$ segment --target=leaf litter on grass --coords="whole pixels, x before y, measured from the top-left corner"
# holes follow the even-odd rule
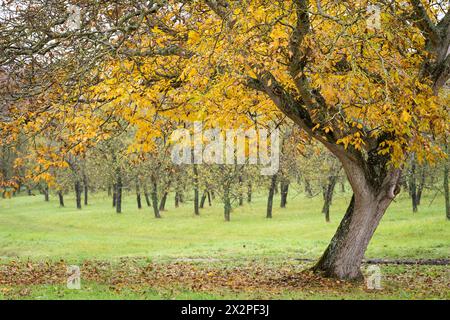
[[[195,292],[215,293],[228,292],[266,298],[284,296],[297,292],[305,296],[331,296],[337,298],[354,293],[370,295],[372,293],[365,289],[364,283],[356,283],[320,277],[307,269],[310,265],[302,263],[270,264],[253,261],[235,266],[231,264],[199,263],[188,262],[150,263],[130,258],[121,260],[117,263],[87,260],[80,265],[82,281],[106,285],[114,292],[119,293],[123,290],[131,290],[139,293],[149,288],[168,292],[185,289]],[[374,298],[377,294],[415,298],[439,298],[448,299],[450,295],[450,284],[447,266],[407,266],[391,266],[384,268],[382,292],[374,292]],[[57,262],[12,261],[0,265],[0,294],[7,296],[12,293],[21,296],[30,295],[29,286],[42,285],[66,285],[68,263],[62,260]]]

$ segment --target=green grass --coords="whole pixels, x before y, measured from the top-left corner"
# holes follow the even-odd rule
[[[67,300],[153,300],[176,299],[187,300],[221,299],[222,297],[217,294],[202,293],[186,290],[180,290],[175,292],[172,290],[157,290],[150,288],[143,288],[140,290],[132,290],[125,288],[120,290],[112,289],[108,285],[89,282],[83,284],[80,290],[73,290],[69,289],[64,285],[46,285],[20,286],[11,290],[7,293],[0,293],[0,299],[13,299],[18,300],[22,299],[31,300],[52,300],[52,299]],[[233,295],[229,295],[230,299]]]
[[[335,231],[350,198],[349,194],[337,193],[331,211],[331,223],[326,223],[320,211],[322,203],[320,197],[309,199],[293,189],[286,209],[278,209],[279,197],[275,202],[273,219],[265,219],[266,196],[255,196],[253,203],[234,208],[230,222],[225,222],[222,213],[222,205],[216,200],[212,207],[202,208],[200,216],[194,216],[191,200],[175,210],[172,198],[168,199],[168,210],[162,213],[163,219],[155,219],[150,208],[136,209],[134,195],[125,195],[122,214],[115,214],[109,198],[102,194],[93,196],[89,205],[81,210],[74,209],[74,199],[66,197],[66,208],[60,208],[54,195],[49,202],[44,202],[42,196],[23,196],[0,200],[0,264],[15,260],[56,261],[62,259],[68,263],[80,263],[87,260],[119,261],[121,257],[140,257],[148,261],[165,263],[178,259],[197,259],[203,263],[210,264],[238,265],[252,260],[264,263],[282,263],[298,258],[317,259],[326,247]],[[408,196],[403,194],[390,207],[375,234],[366,253],[366,258],[450,258],[450,222],[445,219],[443,199],[437,196],[430,205],[434,195],[425,194],[418,213],[413,214]],[[196,292],[187,288],[176,290],[142,288],[137,291],[125,288],[118,292],[104,284],[89,283],[80,291],[67,290],[63,285],[37,285],[26,288],[17,287],[0,290],[0,298],[63,299],[163,299],[168,298],[183,299],[252,298],[267,297],[264,293],[226,292]],[[337,298],[412,298],[415,294],[399,288],[395,291],[372,297],[360,289],[341,295],[333,293],[307,292],[302,291],[278,293],[277,298]]]
[[[262,257],[277,258],[317,258],[328,244],[345,210],[350,196],[338,194],[332,206],[331,223],[326,223],[320,211],[322,200],[318,197],[309,199],[293,192],[287,209],[274,208],[273,219],[265,219],[265,197],[257,197],[253,203],[234,209],[231,222],[224,222],[221,204],[217,202],[211,207],[203,209],[200,216],[194,216],[191,201],[176,210],[169,199],[168,211],[162,213],[163,219],[154,219],[150,208],[137,209],[132,195],[125,197],[122,214],[116,214],[107,197],[101,196],[92,199],[90,205],[80,210],[74,208],[73,199],[66,199],[66,208],[60,208],[55,197],[48,203],[44,202],[41,196],[29,197],[19,197],[0,201],[0,258],[61,259],[78,261],[86,259],[114,259],[125,256],[147,257],[153,260],[187,257],[240,258],[258,258]],[[424,197],[419,213],[412,214],[409,200],[403,195],[390,207],[369,246],[366,257],[388,258],[435,258],[450,257],[450,223],[445,220],[443,198],[436,198],[429,207],[430,198]]]

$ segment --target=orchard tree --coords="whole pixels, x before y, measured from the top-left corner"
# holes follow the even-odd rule
[[[320,142],[340,160],[354,193],[346,213],[333,239],[314,269],[326,275],[346,279],[362,278],[360,267],[366,248],[387,208],[398,193],[403,164],[408,154],[414,152],[420,161],[427,160],[431,162],[443,154],[435,142],[438,137],[448,133],[447,110],[448,94],[442,89],[450,76],[449,46],[450,42],[450,21],[449,4],[419,1],[372,2],[368,1],[262,1],[204,1],[215,14],[217,19],[205,13],[204,22],[190,32],[190,50],[198,52],[192,59],[202,76],[209,71],[216,74],[215,83],[209,85],[228,88],[229,78],[234,77],[237,88],[241,85],[262,93],[283,113],[312,137]],[[381,10],[380,25],[367,25],[371,16],[367,9],[369,4],[377,4]],[[227,92],[229,100],[233,98],[233,92]],[[255,93],[248,93],[248,100],[252,99]],[[217,76],[217,69],[224,71]],[[238,103],[244,104],[241,96]]]
[[[161,113],[175,121],[202,121],[221,126],[244,127],[255,120],[252,115],[257,114],[260,122],[268,122],[281,116],[288,118],[312,138],[321,143],[340,160],[354,193],[346,213],[333,239],[314,269],[324,275],[345,279],[361,279],[360,265],[369,242],[386,210],[397,195],[404,162],[413,152],[419,162],[433,162],[444,154],[438,145],[448,133],[448,93],[444,87],[450,76],[450,14],[448,1],[365,1],[304,0],[274,1],[263,0],[125,1],[121,4],[93,1],[80,2],[82,16],[76,28],[64,26],[69,18],[63,1],[47,4],[37,1],[23,1],[23,6],[4,5],[0,28],[1,42],[0,71],[9,77],[1,90],[0,112],[2,132],[41,119],[40,131],[49,115],[64,119],[58,106],[62,104],[75,111],[83,103],[91,111],[109,110],[106,122],[119,117],[134,125],[142,136],[152,136],[153,131],[147,120]],[[369,5],[377,5],[380,10],[368,10]]]

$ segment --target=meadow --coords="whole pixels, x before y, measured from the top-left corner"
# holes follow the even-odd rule
[[[147,299],[186,298],[313,298],[412,298],[450,298],[448,266],[422,266],[380,265],[386,276],[385,290],[374,293],[367,292],[361,284],[332,284],[331,289],[321,290],[320,280],[306,271],[325,249],[335,231],[350,198],[350,193],[337,193],[331,209],[331,222],[327,224],[320,211],[322,202],[321,197],[307,198],[298,190],[292,189],[286,209],[275,206],[272,220],[265,218],[266,197],[262,194],[254,197],[254,201],[233,209],[230,222],[224,222],[222,205],[217,198],[211,207],[206,205],[199,217],[193,214],[192,203],[189,199],[178,208],[174,207],[172,198],[168,199],[167,211],[162,212],[162,219],[155,219],[150,208],[145,206],[138,211],[133,194],[125,195],[122,214],[116,214],[106,193],[91,196],[90,204],[81,210],[76,210],[73,198],[67,197],[65,208],[60,208],[55,196],[51,197],[50,202],[44,202],[42,196],[22,196],[0,200],[0,265],[5,279],[0,279],[0,297],[34,299],[44,298]],[[388,210],[373,238],[366,253],[366,259],[448,259],[450,255],[450,223],[445,219],[443,197],[425,193],[419,213],[413,213],[407,194],[401,194]],[[98,276],[87,278],[82,290],[68,290],[65,286],[61,269],[68,264],[83,265]],[[163,280],[170,278],[170,282],[142,279],[145,290],[140,287],[139,277],[131,276],[133,282],[122,281],[117,290],[117,278],[111,286],[111,273],[125,273],[124,264],[127,270],[145,270],[150,264],[154,270],[166,266],[158,273]],[[42,262],[47,270],[61,276],[48,280],[43,274],[31,275],[36,269],[42,268]],[[23,275],[27,280],[6,280],[10,271],[16,276]],[[197,277],[205,286],[198,288],[190,282]],[[108,277],[97,269],[108,264]],[[249,286],[244,279],[248,276],[258,280]],[[296,280],[305,285],[291,289]],[[190,274],[192,279],[183,280],[184,274]],[[218,277],[209,280],[210,272]],[[226,282],[237,277],[233,285]],[[416,286],[411,287],[411,279],[415,279]]]

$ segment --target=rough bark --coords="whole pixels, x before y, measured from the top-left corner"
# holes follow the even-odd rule
[[[357,280],[362,279],[362,274],[360,268],[363,257],[369,243],[380,221],[389,205],[398,193],[401,170],[397,169],[392,169],[385,172],[383,168],[384,163],[369,173],[354,163],[349,161],[343,163],[348,177],[354,193],[347,211],[330,243],[318,263],[314,266],[313,270],[322,274],[328,277],[335,277],[340,279]]]

